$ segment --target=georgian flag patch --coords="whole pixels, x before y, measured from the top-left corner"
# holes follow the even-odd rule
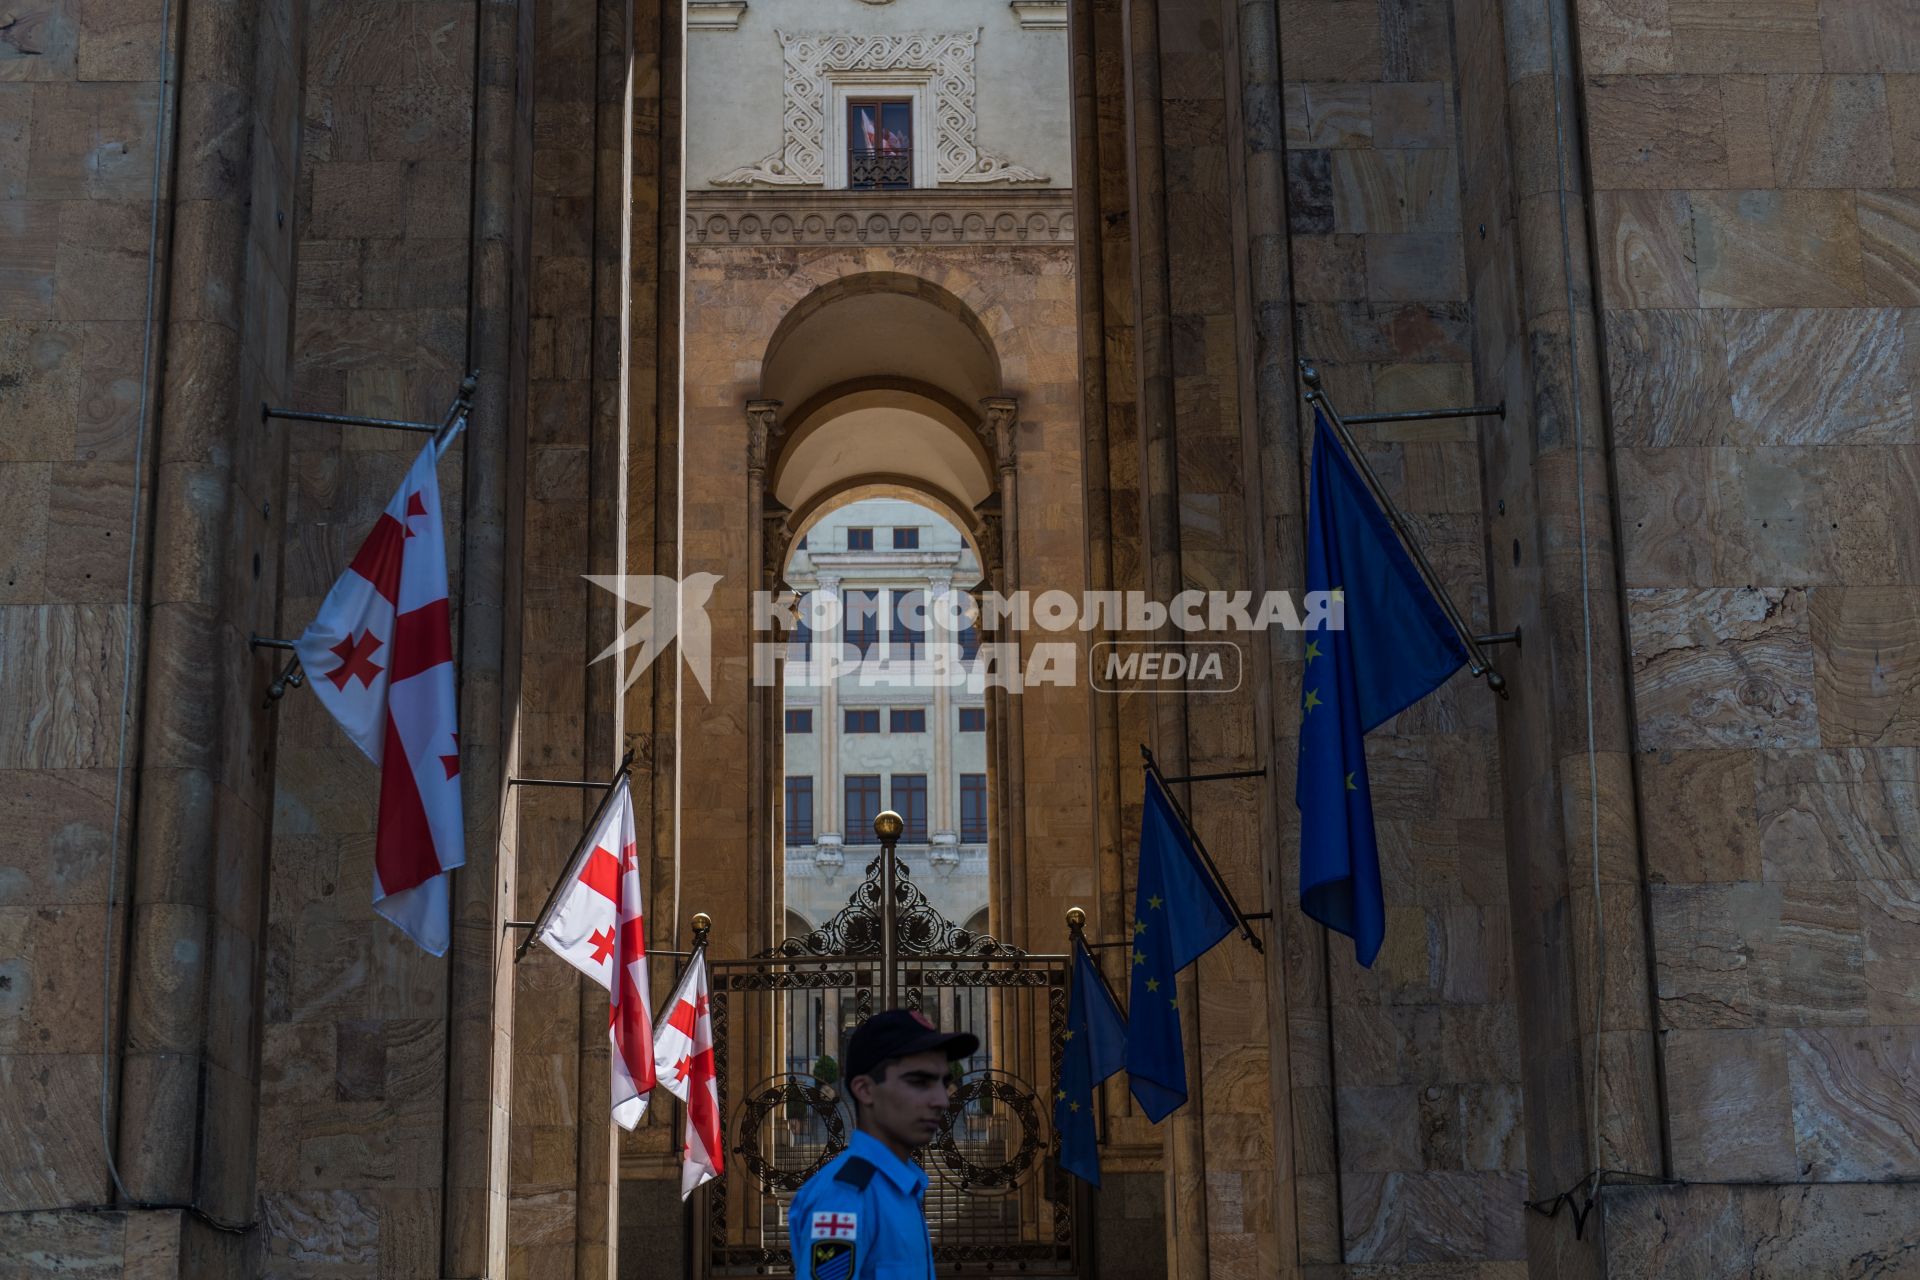
[[[854,1258],[854,1246],[852,1240],[822,1239],[812,1242],[810,1252],[810,1274],[813,1280],[850,1280],[853,1274]]]
[[[857,1235],[857,1215],[853,1213],[833,1212],[815,1212],[810,1219],[810,1238],[816,1240],[843,1240],[851,1243]]]

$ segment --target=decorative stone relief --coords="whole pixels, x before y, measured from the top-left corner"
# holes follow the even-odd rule
[[[754,164],[738,168],[711,180],[718,186],[763,184],[778,186],[823,185],[826,171],[825,134],[831,82],[836,75],[887,73],[925,78],[933,96],[937,182],[957,184],[1048,181],[1045,176],[977,148],[975,52],[980,34],[979,28],[967,32],[864,35],[776,33],[783,47],[785,85],[782,148]]]
[[[1022,29],[1031,30],[1064,30],[1068,24],[1068,0],[1010,0],[1010,7]]]
[[[944,196],[937,192],[891,191],[883,207],[867,193],[793,193],[780,200],[771,193],[689,193],[686,226],[689,245],[968,244],[1071,244],[1075,236],[1071,200],[1050,192],[960,193]]]

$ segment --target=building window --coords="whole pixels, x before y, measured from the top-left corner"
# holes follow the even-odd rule
[[[958,728],[960,732],[985,732],[985,714],[984,707],[960,707],[958,711]]]
[[[919,656],[924,646],[927,623],[925,608],[925,591],[914,590],[894,593],[889,641],[890,655],[895,658],[913,659]]]
[[[925,710],[921,708],[891,708],[889,714],[889,733],[925,733]]]
[[[848,551],[871,551],[873,547],[873,529],[849,527],[846,531],[846,546]]]
[[[902,839],[908,842],[924,842],[928,839],[927,818],[927,779],[925,775],[896,775],[891,778],[891,807],[903,818],[904,828]]]
[[[878,839],[873,830],[873,822],[881,810],[881,781],[879,775],[847,775],[844,781],[846,842],[850,844],[877,844]]]
[[[892,533],[894,550],[917,550],[919,546],[919,528],[893,528]]]
[[[848,100],[848,187],[854,190],[906,189],[913,185],[912,101],[902,100]]]
[[[804,662],[810,660],[813,637],[813,633],[805,615],[804,606],[788,636],[787,660]]]
[[[880,732],[879,721],[879,712],[878,708],[866,709],[849,708],[844,710],[843,729],[846,734],[876,734]]]
[[[961,660],[970,661],[977,656],[980,645],[980,639],[978,629],[972,621],[968,621],[961,627],[958,638]]]
[[[845,593],[845,626],[846,644],[850,646],[863,658],[879,645],[880,634],[879,625],[880,615],[879,592],[875,590],[851,590]]]
[[[808,535],[804,534],[798,538],[795,549],[799,551],[803,551],[807,550],[808,544]]]
[[[987,798],[987,780],[985,774],[962,774],[960,778],[960,838],[966,843],[985,843],[988,839]]]
[[[812,709],[788,709],[784,711],[785,731],[790,734],[810,734],[813,730]]]
[[[788,776],[785,781],[785,815],[786,843],[790,845],[810,845],[814,838],[813,811],[813,778],[809,776]]]

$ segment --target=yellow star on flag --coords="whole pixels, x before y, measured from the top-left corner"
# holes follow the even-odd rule
[[[1057,1100],[1066,1100],[1067,1097],[1066,1092],[1063,1090],[1057,1090],[1057,1095],[1056,1093]]]
[[[1318,694],[1316,690],[1309,690],[1306,695],[1304,706],[1305,712],[1309,713],[1314,709],[1322,704]]]
[[[1305,653],[1305,660],[1308,665],[1316,658],[1324,656],[1320,649],[1317,641],[1310,641],[1307,645]]]
[[[1328,593],[1332,601],[1344,603],[1344,597],[1345,595],[1343,587],[1335,587]]]
[[[1133,963],[1137,966],[1145,963],[1145,957],[1143,952],[1136,950],[1133,953]]]
[[[1149,978],[1146,983],[1146,987],[1149,992],[1156,992],[1159,985],[1157,979]]]
[[[1149,897],[1149,908],[1157,910],[1162,906],[1162,900],[1158,895]]]
[[[1134,932],[1136,936],[1142,934],[1146,931],[1147,927],[1144,921],[1136,919],[1134,923]]]
[[[1346,790],[1357,790],[1357,786],[1354,780],[1356,775],[1353,771],[1346,774]]]
[[[1065,1041],[1069,1041],[1073,1038],[1075,1033],[1072,1029],[1069,1029],[1064,1032],[1063,1038]]]

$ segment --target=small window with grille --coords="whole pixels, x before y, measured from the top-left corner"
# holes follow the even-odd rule
[[[912,187],[913,163],[912,102],[905,99],[857,99],[848,101],[848,188],[854,190],[908,189]]]

